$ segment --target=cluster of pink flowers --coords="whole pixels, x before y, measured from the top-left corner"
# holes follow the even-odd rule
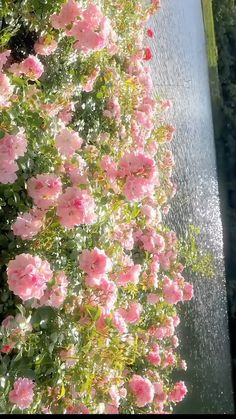
[[[101,50],[109,45],[109,42],[115,38],[114,32],[112,31],[111,24],[108,18],[104,16],[100,8],[96,5],[92,3],[88,5],[86,9],[82,10],[82,9],[75,0],[68,0],[68,2],[62,6],[59,14],[53,14],[51,17],[51,24],[56,29],[64,29],[66,36],[72,36],[75,40],[74,48],[85,53]],[[68,25],[73,25],[69,30]]]
[[[31,240],[34,236],[38,234],[43,225],[44,215],[44,211],[41,210],[37,208],[33,208],[28,212],[18,216],[16,220],[12,225],[12,228],[14,235],[19,236],[24,240]]]
[[[5,133],[4,137],[0,141],[0,182],[5,184],[10,183],[14,183],[17,178],[16,172],[19,170],[16,160],[17,159],[25,154],[27,149],[27,141],[23,129],[19,129],[21,130],[16,134],[12,134],[12,135]]]
[[[58,199],[62,192],[62,186],[61,179],[53,174],[43,174],[35,176],[29,179],[27,183],[27,190],[29,195],[33,200],[35,205],[41,209],[46,210],[53,206],[57,203]]]

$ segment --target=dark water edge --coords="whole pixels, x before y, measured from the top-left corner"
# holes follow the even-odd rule
[[[232,381],[232,369],[229,342],[228,313],[225,276],[224,255],[223,240],[222,215],[220,206],[216,162],[206,49],[201,4],[201,0],[163,0],[161,12],[153,20],[150,26],[154,27],[156,34],[155,42],[151,45],[154,53],[154,61],[152,66],[155,89],[157,94],[173,100],[175,105],[165,118],[177,128],[173,149],[176,160],[175,179],[178,185],[178,193],[173,202],[169,220],[174,229],[181,235],[191,222],[201,228],[201,246],[214,255],[216,267],[215,279],[203,278],[185,271],[185,277],[195,285],[195,297],[193,301],[184,305],[181,309],[182,322],[179,331],[179,335],[181,343],[180,350],[182,357],[186,359],[188,366],[187,372],[179,374],[177,378],[185,381],[188,388],[188,397],[175,409],[175,413],[194,414],[229,414],[234,412]]]

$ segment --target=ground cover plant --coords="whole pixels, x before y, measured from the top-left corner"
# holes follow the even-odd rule
[[[145,5],[135,0],[67,1],[25,0],[3,2],[0,50],[0,271],[1,279],[0,310],[1,318],[0,341],[0,411],[6,413],[170,413],[188,392],[184,382],[174,380],[172,372],[188,368],[178,351],[177,327],[180,321],[177,306],[193,297],[193,288],[182,275],[184,269],[175,232],[170,229],[166,220],[176,188],[171,176],[176,162],[170,148],[175,129],[170,125],[163,124],[163,114],[172,105],[169,100],[153,97],[149,62],[152,58],[151,43],[155,33],[148,25],[148,18],[159,10],[160,1],[154,0]]]

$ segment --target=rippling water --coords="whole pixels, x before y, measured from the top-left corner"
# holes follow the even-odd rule
[[[181,342],[180,350],[188,365],[188,371],[177,378],[186,380],[189,392],[187,399],[178,406],[178,413],[233,413],[231,366],[229,344],[223,248],[223,240],[218,188],[208,74],[207,61],[201,4],[201,0],[162,0],[162,9],[152,20],[150,26],[155,28],[155,41],[150,41],[155,57],[152,63],[152,71],[156,94],[173,100],[174,108],[166,114],[168,122],[172,122],[177,129],[173,146],[176,163],[175,179],[178,185],[178,192],[175,198],[170,215],[170,222],[180,234],[184,232],[187,224],[192,223],[201,227],[202,247],[209,250],[214,254],[216,262],[216,274],[214,279],[202,278],[194,275],[189,278],[195,286],[195,298],[193,302],[186,303],[182,309],[182,324],[179,330]]]

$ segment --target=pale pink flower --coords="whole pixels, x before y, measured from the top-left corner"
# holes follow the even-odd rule
[[[17,134],[11,134],[5,133],[4,137],[0,140],[0,159],[4,159],[9,162],[10,161],[17,159],[19,157],[24,156],[25,153],[27,149],[27,142],[23,128],[21,128]]]
[[[65,362],[66,367],[70,367],[75,365],[77,363],[77,359],[75,359],[75,355],[76,353],[74,345],[72,345],[68,350],[64,350],[60,351],[59,356],[60,354],[60,359],[64,362]]]
[[[0,70],[1,72],[4,65],[5,65],[7,61],[9,56],[10,56],[11,52],[11,50],[6,50],[0,53]]]
[[[192,299],[194,294],[193,293],[193,285],[187,282],[184,284],[183,293],[183,300],[188,301]]]
[[[57,136],[56,135],[55,142],[56,146],[61,154],[67,157],[72,157],[76,150],[80,149],[83,142],[83,140],[79,137],[78,133],[74,131],[67,128],[63,128]]]
[[[40,78],[44,71],[44,69],[43,65],[37,57],[32,55],[29,55],[26,59],[19,63],[12,64],[8,71],[10,71],[16,75],[20,75],[22,74],[24,75],[31,80],[36,80]]]
[[[31,178],[27,182],[27,188],[29,196],[32,198],[36,206],[40,208],[45,210],[56,204],[58,199],[62,192],[62,184],[60,178],[53,174],[41,174]]]
[[[172,281],[166,282],[168,281],[165,281],[163,287],[163,293],[164,299],[167,303],[172,304],[177,304],[178,302],[183,300],[183,293],[182,291],[176,283]]]
[[[63,4],[62,6],[59,14],[53,14],[51,17],[51,25],[56,29],[62,29],[64,28],[71,23],[75,21],[77,17],[81,15],[82,11],[77,2],[73,0],[68,0],[67,3]]]
[[[158,295],[156,294],[151,293],[147,295],[147,303],[153,305],[157,304],[158,303],[160,299]]]
[[[117,279],[117,284],[120,286],[125,286],[129,283],[137,284],[139,280],[139,278],[141,271],[141,265],[139,264],[135,264],[137,265],[129,266],[121,273]]]
[[[116,97],[114,97],[108,100],[106,110],[103,112],[104,116],[108,117],[109,118],[113,118],[117,121],[120,121],[121,115],[121,110],[119,102],[119,99]]]
[[[133,302],[134,303],[130,303],[127,309],[120,308],[118,311],[122,316],[127,323],[131,323],[132,324],[136,323],[140,321],[140,316],[143,308],[141,304]]]
[[[24,214],[18,216],[16,220],[12,225],[12,228],[14,235],[20,236],[23,240],[31,240],[34,236],[38,234],[43,225],[44,212],[36,208],[32,208],[28,213],[22,213]]]
[[[22,253],[22,254],[16,256],[16,258],[8,263],[7,272],[8,280],[7,280],[9,288],[16,295],[17,295],[24,301],[28,300],[32,298],[40,299],[42,296],[46,287],[46,283],[51,280],[53,274],[47,261],[43,260],[37,256],[33,256],[29,254]]]
[[[92,224],[95,220],[95,215],[94,211],[95,207],[94,201],[92,197],[88,191],[80,189],[76,187],[68,187],[65,191],[60,197],[58,201],[57,214],[60,220],[61,224],[67,228],[72,228],[77,225],[84,224]]]
[[[28,408],[32,404],[34,395],[33,390],[33,389],[35,385],[32,380],[25,378],[18,378],[16,382],[14,384],[14,389],[10,391],[9,396],[9,401],[13,404],[17,405],[21,410]]]
[[[36,53],[40,55],[47,56],[51,55],[57,48],[57,43],[55,39],[54,40],[51,36],[45,35],[47,36],[40,37],[36,42],[34,45],[34,49]]]
[[[182,381],[176,383],[173,389],[170,393],[169,396],[169,400],[174,402],[178,402],[182,401],[185,396],[187,393],[187,389],[184,382]]]
[[[62,121],[65,126],[69,124],[71,122],[73,115],[73,113],[75,109],[74,103],[70,103],[61,109],[61,111],[57,114],[58,118]]]
[[[39,301],[40,306],[49,306],[57,308],[61,307],[67,295],[67,288],[69,283],[65,274],[62,270],[61,272],[56,272],[53,286],[49,288],[49,287],[45,290],[44,294],[40,299],[40,303]]]
[[[83,91],[87,92],[91,92],[93,89],[94,83],[96,82],[98,75],[99,77],[100,71],[100,67],[96,67],[93,71],[87,78],[86,82],[83,84],[82,89]]]
[[[107,403],[105,406],[105,414],[119,414],[119,412],[118,408],[114,405],[110,403]]]
[[[79,258],[79,263],[80,269],[87,273],[89,275],[96,277],[99,275],[103,275],[110,271],[112,267],[112,263],[110,259],[105,253],[104,251],[97,248],[93,249],[92,251],[86,250],[83,251]]]
[[[2,73],[0,73],[0,107],[5,107],[9,106],[8,100],[9,98],[12,94],[14,89],[10,82],[9,78],[4,74]]]
[[[16,172],[19,169],[17,163],[13,160],[7,160],[0,155],[0,183],[6,184],[9,183],[11,184],[14,183],[17,178]]]
[[[141,407],[146,406],[146,404],[150,403],[153,401],[154,395],[154,388],[150,380],[146,378],[144,378],[139,375],[133,375],[132,379],[129,382],[129,387],[135,398],[136,406]]]
[[[157,344],[154,349],[153,347],[153,350],[148,353],[147,357],[146,357],[149,362],[153,365],[160,365],[161,363],[161,358],[159,350],[159,346]]]
[[[113,313],[113,315],[112,322],[115,327],[121,334],[129,332],[128,331],[127,326],[125,321],[121,314],[117,311]]]
[[[180,364],[180,368],[182,368],[185,372],[187,369],[187,364],[185,360],[181,360]]]

